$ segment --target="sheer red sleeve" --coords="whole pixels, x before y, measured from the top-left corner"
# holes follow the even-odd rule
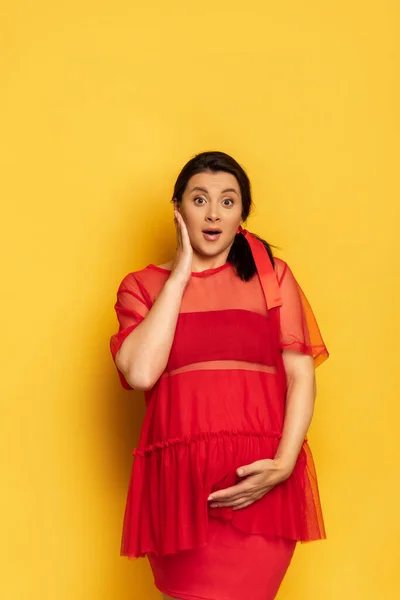
[[[280,287],[282,302],[280,309],[280,321],[281,337],[280,344],[282,350],[289,349],[313,356],[315,368],[321,364],[329,357],[329,353],[323,340],[313,311],[305,295],[288,265],[283,261],[279,261],[278,272],[278,279]]]
[[[119,330],[110,338],[110,348],[114,363],[118,352],[127,336],[141,323],[151,307],[151,300],[148,293],[141,282],[135,277],[134,273],[129,273],[122,281],[117,292],[117,300],[114,306],[119,324]],[[133,389],[126,380],[123,374],[116,365],[120,380],[123,387],[128,390]]]

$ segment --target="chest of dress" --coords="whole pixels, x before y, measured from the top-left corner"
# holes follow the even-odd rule
[[[279,324],[276,308],[269,311],[268,318],[256,312],[240,309],[216,310],[200,312],[186,312],[179,315],[173,343],[170,354],[167,369],[172,370],[184,367],[190,364],[211,361],[241,361],[274,366],[279,348]]]

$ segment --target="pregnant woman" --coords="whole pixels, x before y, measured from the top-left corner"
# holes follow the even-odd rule
[[[230,156],[221,152],[205,152],[194,157],[184,166],[177,179],[172,199],[177,239],[175,259],[164,265],[151,264],[125,276],[119,287],[115,306],[120,328],[111,339],[111,350],[123,388],[145,391],[146,412],[133,462],[123,526],[121,554],[130,558],[148,556],[156,586],[168,599],[188,600],[273,600],[291,561],[297,543],[326,538],[314,463],[306,436],[312,418],[316,394],[315,368],[329,356],[307,299],[286,262],[274,256],[268,243],[242,227],[252,208],[250,182],[243,168]]]

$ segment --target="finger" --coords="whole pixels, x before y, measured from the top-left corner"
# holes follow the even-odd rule
[[[250,493],[251,489],[248,482],[244,481],[235,485],[212,493],[208,498],[209,501],[232,500],[237,498],[244,494]]]
[[[213,502],[230,501],[234,500],[238,498],[242,495],[249,492],[243,489],[237,490],[233,488],[227,488],[224,490],[220,490],[217,492],[215,492],[210,496],[208,500]]]
[[[233,508],[232,510],[240,510],[248,506],[249,506],[255,502],[254,500],[250,500],[234,507]]]
[[[183,250],[185,246],[184,233],[184,226],[183,219],[180,213],[178,211],[177,214],[177,222],[179,241],[179,247]]]
[[[181,230],[179,219],[179,214],[175,209],[175,220],[176,236],[177,240],[178,248],[182,248]]]
[[[262,472],[263,468],[262,467],[262,461],[254,461],[256,462],[246,465],[242,466],[237,469],[237,475],[241,477],[245,477],[253,474],[257,474],[261,472]]]
[[[237,510],[245,507],[259,500],[264,497],[265,494],[275,487],[276,486],[271,486],[264,490],[262,494],[259,494],[250,498],[243,498],[243,502],[241,503],[236,503],[234,507],[233,506],[233,510]]]
[[[227,500],[215,502],[212,502],[210,506],[213,508],[216,507],[222,508],[225,507],[233,507],[245,503],[243,502],[248,502],[249,498],[245,496],[240,496],[240,497],[234,500]]]
[[[236,501],[232,502],[219,502],[215,504],[211,504],[211,507],[222,508],[226,508],[230,507],[234,510],[248,506],[252,504],[261,498],[262,496],[255,496],[250,497],[243,497]]]
[[[184,220],[181,214],[178,212],[179,218],[178,216],[180,231],[182,247],[185,249],[189,248],[191,244],[190,245],[190,240],[185,221]]]
[[[243,494],[235,499],[231,500],[226,500],[218,501],[217,503],[213,502],[210,507],[225,507],[229,506],[237,508],[238,507],[243,507],[243,504],[247,506],[252,503],[262,498],[268,492],[276,486],[272,485],[265,489],[264,489],[262,493],[255,493],[255,492],[248,494]]]

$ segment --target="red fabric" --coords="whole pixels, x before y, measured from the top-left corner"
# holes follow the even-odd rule
[[[123,526],[121,554],[134,558],[150,553],[160,556],[200,547],[207,542],[209,517],[227,520],[238,530],[247,533],[269,535],[305,542],[326,537],[313,458],[306,438],[291,476],[249,507],[236,511],[229,508],[210,508],[207,498],[211,491],[235,484],[237,467],[264,458],[274,458],[283,427],[286,387],[282,351],[288,348],[313,356],[316,367],[329,356],[311,308],[287,264],[276,257],[275,275],[278,285],[280,305],[268,308],[260,278],[256,276],[247,282],[241,281],[231,264],[193,274],[183,296],[173,344],[165,371],[150,391],[145,392],[147,409],[133,463]],[[111,349],[114,359],[124,340],[144,318],[171,272],[151,264],[140,271],[127,275],[120,285],[115,306],[120,326],[118,331],[111,339]],[[129,385],[120,373],[122,385],[129,390]],[[207,361],[212,367],[204,368]]]
[[[276,276],[274,272],[273,266],[267,255],[265,245],[247,230],[239,226],[238,233],[242,233],[246,239],[250,247],[257,271],[260,282],[266,302],[267,308],[270,309],[282,305],[282,301],[279,287]]]
[[[289,349],[312,355],[314,360],[315,367],[325,361],[328,356],[327,350],[322,338],[318,325],[310,305],[304,293],[298,284],[289,266],[285,263],[282,273],[279,278],[281,293],[285,300],[280,312],[281,328],[281,337],[280,344],[282,349]]]
[[[252,600],[274,600],[293,556],[296,546],[296,541],[254,534],[250,536],[244,534],[222,519],[210,519],[209,526],[208,544],[192,550],[161,557],[149,555],[149,559],[154,576],[155,585],[162,592],[173,598],[184,600],[242,600],[250,596]],[[232,565],[238,565],[238,569],[232,569]]]
[[[144,318],[151,307],[152,302],[145,287],[141,282],[141,278],[135,278],[135,273],[130,273],[124,278],[119,287],[117,294],[117,301],[114,307],[116,311],[119,323],[119,329],[117,333],[111,337],[110,344],[111,352],[114,360],[123,342],[126,338]],[[118,369],[118,372],[122,386],[126,389],[132,389],[126,380],[123,374]]]

